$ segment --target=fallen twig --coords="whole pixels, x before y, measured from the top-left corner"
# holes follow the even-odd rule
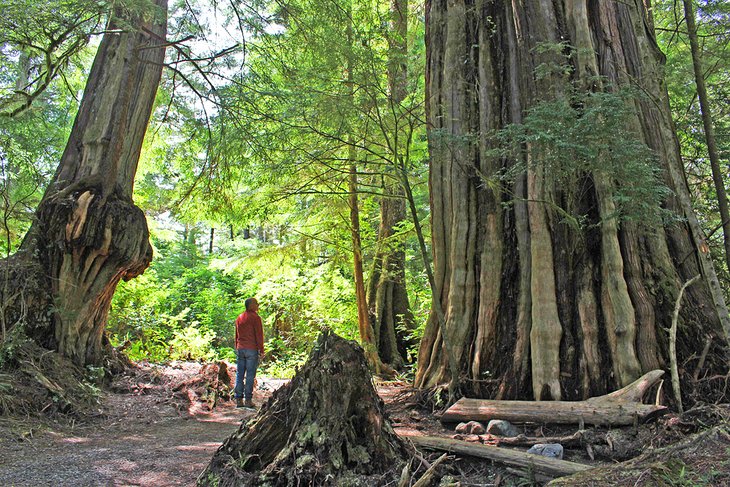
[[[437,467],[446,460],[448,456],[446,452],[438,458],[424,474],[412,487],[423,487],[431,484],[431,482],[436,474]]]

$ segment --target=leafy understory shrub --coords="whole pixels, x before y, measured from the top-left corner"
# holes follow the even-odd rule
[[[486,188],[502,184],[506,187],[524,174],[530,164],[536,170],[541,170],[548,183],[564,192],[567,197],[562,201],[543,201],[547,206],[563,218],[564,222],[577,226],[584,226],[589,220],[574,204],[582,198],[591,177],[608,177],[612,188],[611,197],[616,209],[616,214],[601,216],[623,221],[670,223],[678,218],[661,205],[671,192],[663,183],[655,154],[634,132],[633,115],[634,105],[643,95],[632,90],[623,90],[616,92],[583,92],[575,90],[555,100],[540,102],[529,110],[522,123],[509,125],[495,134],[497,148],[490,152],[492,156],[509,158],[517,162],[497,178],[481,175]],[[525,148],[529,148],[530,160],[525,159]]]
[[[205,330],[200,328],[196,322],[190,325],[174,332],[172,340],[170,342],[170,358],[174,360],[195,360],[206,361],[211,360],[216,356],[216,352],[212,349],[212,343],[215,338],[215,333],[209,330]]]

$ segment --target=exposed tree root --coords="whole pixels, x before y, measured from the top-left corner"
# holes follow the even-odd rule
[[[99,389],[105,377],[104,368],[93,368],[81,369],[56,352],[45,349],[28,339],[17,339],[3,345],[0,378],[0,416],[34,416],[42,413],[47,417],[64,416],[75,420],[90,415],[99,414]]]

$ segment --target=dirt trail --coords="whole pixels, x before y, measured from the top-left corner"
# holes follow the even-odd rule
[[[196,375],[200,368],[200,364],[179,364],[175,367],[149,368],[153,382],[139,381],[140,377],[128,377],[126,387],[130,389],[123,393],[104,393],[102,399],[103,415],[86,424],[47,428],[37,431],[31,422],[0,422],[0,486],[37,486],[42,485],[65,486],[163,486],[194,485],[198,475],[205,467],[220,444],[246,419],[253,415],[253,411],[235,408],[232,401],[221,402],[213,411],[205,411],[204,403],[187,401],[182,396],[191,393],[184,389],[175,390],[182,382]],[[266,383],[265,379],[260,381],[267,390],[257,389],[254,400],[259,406],[280,382]]]
[[[219,446],[244,422],[254,415],[255,411],[235,408],[233,400],[218,401],[215,408],[208,407],[205,385],[215,380],[217,368],[201,368],[201,364],[181,362],[166,366],[141,365],[115,380],[110,391],[101,395],[100,415],[81,424],[40,423],[37,418],[11,420],[0,418],[0,486],[139,486],[152,487],[175,486],[193,486]],[[397,428],[443,430],[442,426],[433,418],[415,411],[398,398],[408,384],[389,382],[378,385],[378,392],[389,406],[391,418]],[[287,381],[260,377],[254,393],[254,403],[260,407],[274,391]],[[229,364],[227,372],[234,375],[235,367]]]

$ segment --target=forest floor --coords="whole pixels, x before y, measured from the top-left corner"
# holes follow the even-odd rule
[[[110,388],[101,394],[98,414],[81,422],[63,418],[41,421],[37,418],[0,418],[0,486],[37,486],[42,485],[65,486],[192,486],[222,442],[236,430],[240,424],[256,414],[255,410],[236,408],[233,400],[219,400],[210,408],[212,400],[201,385],[209,380],[199,363],[182,362],[164,366],[143,364],[114,380]],[[258,377],[253,402],[259,407],[284,380]],[[385,401],[396,402],[400,392],[407,387],[405,383],[387,382],[378,389]],[[400,408],[407,421],[423,421],[422,427],[441,428],[438,422],[418,412]]]
[[[141,365],[129,374],[116,378],[110,390],[102,393],[99,414],[82,422],[67,421],[62,418],[57,422],[40,424],[32,419],[0,421],[0,485],[10,486],[65,485],[84,486],[115,485],[143,486],[194,485],[198,474],[204,469],[217,447],[236,429],[241,420],[253,415],[253,411],[235,408],[232,401],[208,411],[197,401],[191,402],[184,387],[179,387],[200,372],[201,364],[180,363],[168,366]]]
[[[252,410],[235,408],[234,401],[221,399],[210,390],[211,370],[196,363],[181,362],[163,366],[143,364],[116,379],[101,396],[98,414],[81,422],[61,418],[55,422],[33,418],[0,418],[0,486],[34,486],[43,485],[66,486],[192,486],[222,442],[236,430],[240,424],[257,414]],[[651,485],[730,485],[730,474],[724,475],[722,470],[730,471],[730,439],[725,428],[718,440],[706,441],[707,447],[693,453],[686,447],[681,450],[687,454],[677,465],[684,467],[677,472],[659,472],[669,480]],[[452,437],[454,432],[440,424],[435,416],[415,403],[406,382],[377,382],[376,386],[396,430],[400,433]],[[462,459],[451,461],[446,471],[455,483],[441,485],[479,486],[534,485],[511,475],[489,461]],[[622,482],[609,470],[600,478],[580,481],[571,485],[648,485],[644,482],[635,483],[636,475]],[[259,377],[254,402],[258,407],[285,381]],[[682,483],[685,473],[694,471],[720,470],[720,475],[706,477],[711,483],[694,482]],[[576,453],[569,460],[607,466],[609,462],[590,462],[585,454]],[[636,468],[639,476],[650,467],[641,464]],[[676,439],[687,438],[674,428]],[[654,426],[653,442],[661,428]],[[432,460],[441,454],[433,453],[425,457]],[[677,423],[681,421],[674,417],[665,424]]]

